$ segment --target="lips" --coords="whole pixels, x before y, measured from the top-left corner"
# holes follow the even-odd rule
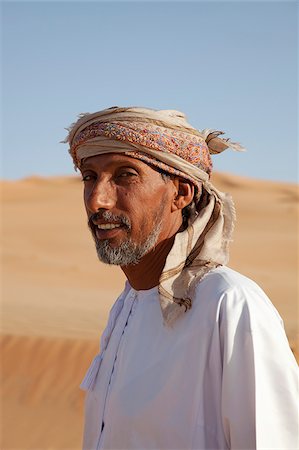
[[[109,230],[121,227],[121,224],[109,223],[102,223],[104,224],[100,224],[96,225],[97,228],[101,230]]]
[[[95,229],[95,235],[98,240],[102,240],[111,239],[122,233],[125,228],[122,224],[107,223],[105,224],[99,224],[94,227]]]
[[[96,223],[93,221],[89,221],[89,225],[92,232],[92,233],[97,240],[105,240],[114,238],[119,234],[123,233],[127,228],[125,224],[117,222],[108,222]]]
[[[116,215],[108,211],[104,211],[102,214],[98,213],[93,214],[89,219],[88,223],[93,235],[99,240],[110,239],[116,236],[125,230],[127,233],[130,229],[130,222],[128,218],[124,216],[120,215]]]

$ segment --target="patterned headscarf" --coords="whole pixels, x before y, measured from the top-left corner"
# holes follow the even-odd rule
[[[184,114],[178,111],[168,110],[158,111],[151,109],[132,107],[125,108],[113,107],[93,114],[81,114],[78,121],[69,128],[69,134],[64,142],[68,142],[75,167],[79,169],[84,158],[107,153],[122,153],[128,156],[139,159],[164,171],[190,181],[200,190],[201,196],[197,203],[197,214],[189,220],[188,227],[183,231],[176,234],[173,246],[168,256],[160,278],[159,287],[160,301],[164,322],[169,325],[183,312],[191,308],[192,302],[190,298],[191,287],[195,278],[198,282],[213,268],[228,262],[228,245],[232,235],[235,217],[234,205],[230,196],[218,191],[209,181],[212,168],[211,154],[220,153],[227,148],[242,151],[243,147],[224,138],[220,138],[223,132],[207,129],[199,132],[188,123]]]

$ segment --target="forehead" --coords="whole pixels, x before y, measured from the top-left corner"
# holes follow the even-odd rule
[[[86,158],[82,161],[80,169],[82,171],[88,169],[99,171],[112,170],[120,166],[130,166],[140,170],[141,171],[146,172],[150,174],[157,174],[157,170],[148,164],[138,159],[136,159],[130,156],[118,153],[106,153],[108,154],[97,155]]]

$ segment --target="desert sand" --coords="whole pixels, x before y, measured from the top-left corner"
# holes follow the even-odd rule
[[[98,262],[91,237],[87,228],[82,198],[82,185],[78,177],[46,178],[33,177],[18,181],[1,181],[3,203],[1,225],[2,245],[1,374],[2,403],[1,414],[1,449],[38,450],[79,449],[81,445],[83,422],[83,404],[84,394],[78,387],[91,360],[98,350],[100,335],[104,327],[109,310],[117,294],[123,289],[124,277],[119,268],[106,266]],[[298,217],[298,187],[293,184],[260,181],[224,174],[214,174],[213,181],[220,189],[233,195],[237,210],[237,223],[231,250],[230,266],[257,281],[267,293],[283,318],[290,345],[298,359],[298,285],[297,281]]]

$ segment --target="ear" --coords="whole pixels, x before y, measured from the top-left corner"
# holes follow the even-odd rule
[[[172,207],[172,211],[182,210],[183,208],[192,202],[194,195],[194,187],[192,184],[185,180],[178,178],[176,178],[172,180],[172,181],[175,187],[174,200],[173,198]]]

